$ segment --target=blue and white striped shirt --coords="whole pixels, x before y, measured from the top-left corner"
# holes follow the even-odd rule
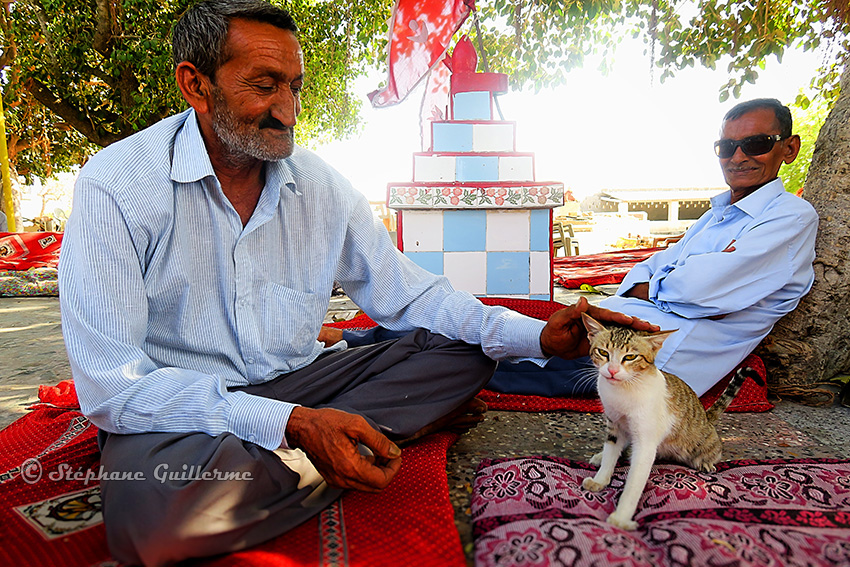
[[[538,339],[544,323],[502,308],[486,307],[468,293],[453,290],[447,280],[422,270],[396,250],[382,225],[374,220],[368,202],[342,176],[309,151],[297,147],[291,158],[267,164],[265,185],[255,211],[245,227],[222,191],[205,149],[194,112],[190,110],[167,119],[96,154],[83,168],[76,183],[73,209],[63,240],[59,274],[63,330],[82,411],[102,430],[119,433],[202,431],[214,436],[225,431],[269,449],[285,446],[284,432],[293,404],[226,390],[230,387],[260,383],[312,363],[324,348],[316,339],[329,303],[334,280],[340,281],[348,295],[378,323],[392,330],[419,327],[482,346],[487,355],[497,360],[512,357],[543,357]]]

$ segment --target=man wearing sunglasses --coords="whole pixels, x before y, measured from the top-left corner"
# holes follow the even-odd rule
[[[757,99],[737,104],[724,117],[719,140],[713,144],[729,191],[712,198],[711,207],[687,232],[681,241],[635,266],[626,276],[616,295],[603,301],[601,306],[648,320],[664,329],[678,329],[664,344],[655,361],[661,369],[679,376],[701,395],[733,369],[761,342],[780,318],[795,308],[815,280],[812,266],[818,217],[810,203],[787,192],[777,174],[782,164],[793,162],[800,149],[800,137],[793,134],[790,110],[775,99]]]

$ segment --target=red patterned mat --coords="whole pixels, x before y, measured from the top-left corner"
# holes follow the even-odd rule
[[[579,288],[582,284],[597,285],[621,283],[628,272],[633,266],[649,257],[662,248],[648,248],[646,249],[634,249],[579,256],[563,257],[554,257],[554,271],[553,278],[554,282],[566,288]]]
[[[108,552],[102,523],[98,477],[100,469],[95,427],[75,409],[68,409],[76,399],[71,382],[64,382],[57,387],[45,389],[39,394],[44,403],[0,432],[0,565],[36,567],[78,567],[115,565]],[[369,567],[407,565],[412,557],[416,564],[437,567],[466,565],[454,519],[454,511],[448,497],[446,470],[446,450],[456,437],[450,434],[432,435],[403,450],[402,467],[395,480],[380,495],[350,492],[322,514],[280,537],[246,551],[194,564],[221,567],[243,566],[282,567],[314,565]]]
[[[616,566],[620,567],[713,566],[845,566],[850,564],[850,460],[809,459],[760,461],[737,461],[720,463],[716,473],[702,473],[677,465],[659,465],[654,467],[634,517],[640,526],[634,531],[625,531],[607,524],[605,520],[614,509],[624,482],[627,468],[618,468],[609,487],[596,494],[584,490],[580,486],[583,479],[594,474],[596,466],[549,456],[511,459],[483,460],[475,476],[471,503],[476,566]]]
[[[478,397],[485,401],[491,410],[532,412],[561,411],[603,412],[602,404],[598,398],[551,398],[527,395],[506,394],[489,390],[483,390]],[[758,385],[748,377],[738,394],[726,411],[731,412],[764,412],[775,408],[767,399],[767,390],[765,385]],[[531,300],[512,298],[479,298],[484,303],[490,305],[501,305],[535,318],[546,320],[552,313],[566,306],[558,302]],[[334,323],[328,326],[339,328],[364,329],[373,327],[377,324],[364,313],[350,320]],[[700,398],[704,406],[709,407],[719,397],[731,378],[733,371]],[[760,357],[751,354],[739,366],[751,366],[762,378],[763,383],[766,384],[766,369]]]

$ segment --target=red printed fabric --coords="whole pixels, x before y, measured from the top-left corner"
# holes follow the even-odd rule
[[[109,558],[102,520],[99,484],[96,479],[99,465],[99,454],[96,441],[96,428],[79,412],[43,405],[0,431],[0,541],[0,565],[40,567],[71,567],[94,565]]]
[[[401,102],[443,57],[454,34],[468,16],[475,0],[397,0],[390,25],[389,70],[386,86],[368,95],[373,107],[386,107]]]
[[[554,258],[554,271],[553,278],[554,282],[568,289],[578,288],[583,284],[593,285],[616,284],[621,283],[633,266],[649,257],[663,248],[648,248],[646,249],[635,249],[601,253],[597,254]]]
[[[476,567],[512,565],[568,565],[573,567],[615,565],[622,567],[708,565],[720,566],[765,565],[847,565],[850,547],[850,460],[810,459],[720,462],[715,473],[698,472],[679,465],[655,465],[641,497],[634,519],[639,524],[635,531],[624,531],[605,522],[621,495],[628,467],[617,467],[609,487],[595,494],[580,487],[583,479],[594,475],[597,467],[583,462],[554,457],[531,457],[507,459],[483,459],[475,476],[471,504]]]
[[[60,247],[63,233],[55,232],[34,232],[30,233],[0,233],[0,270],[25,271],[34,268],[43,268],[47,267],[56,268],[58,264]]]
[[[43,387],[39,393],[44,403],[0,432],[0,542],[0,566],[63,567],[113,565],[106,542],[102,516],[99,483],[100,466],[95,427],[78,411],[65,409],[76,402],[71,381],[49,388]],[[415,557],[415,564],[430,567],[464,567],[465,561],[448,494],[446,471],[446,450],[457,436],[446,433],[427,437],[402,451],[402,468],[390,486],[379,494],[349,492],[323,513],[277,539],[238,553],[193,563],[198,566],[291,567],[309,565],[329,565],[371,567],[406,565]]]
[[[41,402],[56,407],[68,409],[79,409],[79,404],[73,380],[65,380],[54,386],[39,385],[38,396]]]

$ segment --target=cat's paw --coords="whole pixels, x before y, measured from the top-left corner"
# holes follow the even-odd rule
[[[592,477],[588,477],[583,480],[582,485],[583,488],[592,492],[598,492],[605,488],[608,484],[603,484],[596,482]]]
[[[631,517],[621,517],[616,511],[607,517],[607,523],[624,530],[632,531],[637,529],[638,523],[632,520]]]
[[[692,465],[694,469],[703,472],[711,473],[716,472],[715,462],[706,460],[699,460]]]
[[[589,463],[593,465],[600,465],[602,461],[602,457],[603,453],[602,452],[598,452],[590,458]]]

